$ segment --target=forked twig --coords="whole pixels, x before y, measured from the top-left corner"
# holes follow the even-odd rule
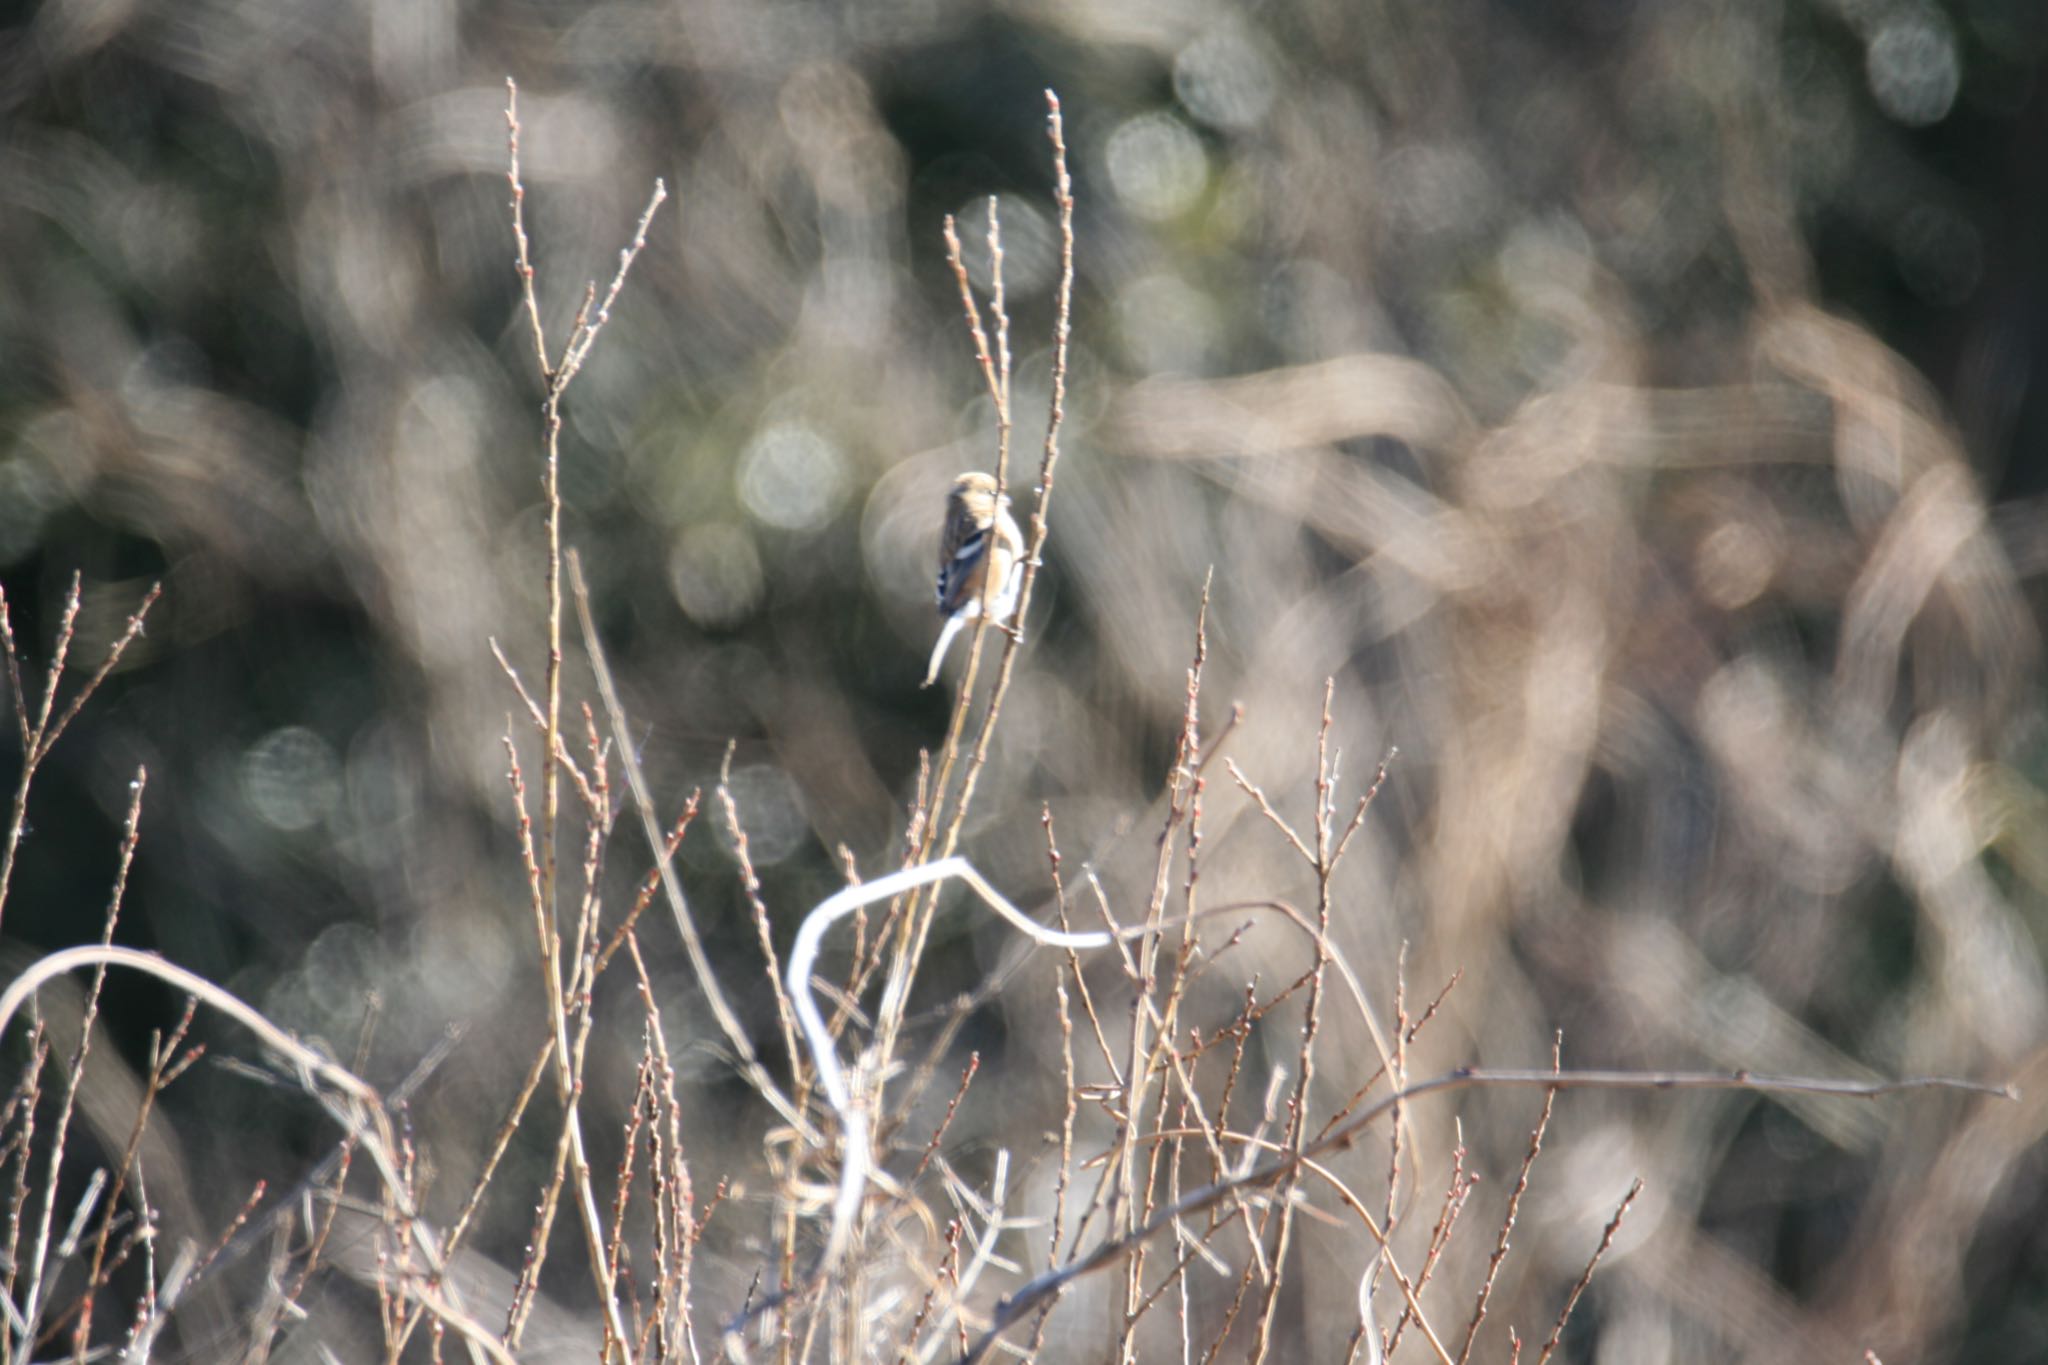
[[[82,576],[74,572],[63,606],[40,701],[33,720],[4,593],[0,593],[0,655],[4,658],[17,734],[22,747],[21,766],[4,841],[0,839],[0,911],[4,911],[18,849],[27,826],[27,798],[38,768],[88,700],[111,673],[134,640],[142,634],[147,614],[161,594],[161,583],[151,586],[98,667],[61,712],[55,712],[56,699],[65,669],[82,601]]]
[[[537,364],[546,388],[542,406],[547,651],[544,672],[538,880],[533,895],[538,927],[537,941],[551,1031],[557,1093],[562,1106],[562,1147],[567,1158],[584,1239],[612,1342],[624,1353],[629,1338],[605,1252],[605,1230],[596,1199],[580,1116],[583,1087],[581,1037],[587,1037],[589,1009],[579,1004],[581,1035],[572,1049],[568,1022],[571,1009],[564,980],[557,915],[559,776],[562,767],[561,676],[562,552],[561,548],[560,439],[563,395],[586,359],[645,241],[649,225],[668,193],[658,178],[595,317],[589,312],[595,284],[589,287],[557,365],[549,365],[523,214],[524,189],[518,162],[519,132],[516,83],[507,78],[508,179],[522,301],[532,329]],[[534,1273],[546,1252],[545,1236],[536,1240]],[[520,1322],[516,1309],[508,1336],[516,1345]]]

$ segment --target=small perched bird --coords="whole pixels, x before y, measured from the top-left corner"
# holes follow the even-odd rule
[[[936,601],[945,623],[931,657],[924,687],[934,682],[950,643],[961,628],[981,616],[1000,626],[1014,611],[1022,579],[1024,543],[1019,528],[1009,512],[1007,495],[998,503],[995,478],[976,470],[959,475],[949,490],[939,549]]]

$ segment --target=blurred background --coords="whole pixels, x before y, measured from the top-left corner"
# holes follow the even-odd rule
[[[1712,1067],[1850,1077],[1933,1072],[2022,1084],[2019,1104],[1921,1093],[1865,1105],[1686,1095],[1564,1095],[1480,1347],[1546,1327],[1632,1174],[1649,1186],[1565,1343],[1574,1360],[2023,1360],[2048,1356],[2048,808],[2040,623],[2048,550],[2047,12],[2033,0],[1699,3],[1299,0],[1268,5],[224,0],[0,4],[0,575],[23,648],[40,661],[73,570],[86,580],[80,655],[95,658],[152,580],[166,585],[147,632],[42,774],[3,930],[13,958],[96,937],[131,775],[152,773],[123,939],[212,976],[333,1049],[391,1086],[456,1025],[464,1034],[411,1111],[443,1204],[456,1203],[543,1030],[501,740],[519,703],[490,657],[494,637],[536,685],[541,665],[539,386],[515,282],[505,171],[504,77],[520,81],[527,216],[543,309],[558,345],[589,280],[606,281],[657,176],[673,193],[567,408],[563,492],[650,777],[671,812],[737,742],[731,782],[782,933],[838,881],[841,844],[871,873],[898,858],[921,749],[940,740],[950,692],[921,690],[940,497],[955,472],[993,463],[993,425],[939,234],[957,213],[977,271],[986,195],[1000,195],[1014,330],[1022,503],[1043,425],[1056,246],[1043,90],[1063,98],[1079,208],[1075,351],[1047,567],[966,852],[1040,914],[1049,882],[1040,807],[1127,913],[1143,904],[1204,575],[1214,569],[1204,721],[1246,707],[1227,752],[1290,819],[1307,819],[1324,678],[1353,795],[1389,744],[1402,753],[1340,882],[1339,938],[1385,1011],[1404,942],[1411,1004],[1463,969],[1412,1065],[1545,1065],[1561,1028],[1566,1065]],[[699,1265],[699,1315],[730,1313],[760,1265],[760,1134],[664,924],[649,939],[703,1121],[685,1132],[700,1187],[736,1182]],[[333,1136],[308,1106],[215,1067],[173,1090],[161,1181],[188,1189],[198,1237],[240,1203],[252,1170],[288,1179]],[[952,1138],[968,1154],[1057,1121],[1049,966],[1038,962],[963,1035],[1003,1080],[966,1104]],[[1539,1101],[1525,1091],[1425,1103],[1412,1116],[1438,1179],[1458,1120],[1482,1184],[1442,1311],[1475,1284]],[[684,884],[774,1066],[783,1063],[726,837],[708,817],[683,845]],[[1367,1240],[1351,1227],[1306,1223],[1285,1342],[1294,1359],[1341,1359]],[[1308,875],[1240,793],[1215,781],[1205,806],[1205,895],[1309,897]],[[1263,925],[1209,977],[1194,1018],[1226,1022],[1246,978],[1284,984],[1306,965],[1300,939]],[[942,1001],[1017,950],[963,914],[943,925],[922,989]],[[479,1249],[516,1268],[544,1141],[502,1176]],[[178,1002],[129,981],[106,1007],[130,1063]],[[1086,1359],[1101,1315],[1085,1292],[1053,1318],[1053,1358]],[[624,1099],[639,1035],[622,997],[620,1055],[594,1105]],[[1261,1047],[1288,1066],[1297,1036],[1276,1016]],[[645,869],[636,835],[613,854],[622,878]],[[1327,1062],[1326,1115],[1353,1087]],[[567,696],[594,697],[575,649]]]

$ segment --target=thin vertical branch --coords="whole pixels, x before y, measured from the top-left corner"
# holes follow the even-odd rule
[[[41,1314],[47,1306],[44,1282],[59,1175],[69,1129],[83,1077],[106,975],[105,963],[96,968],[86,996],[78,1043],[68,1066],[47,1159],[40,1217],[29,1265],[28,1285],[22,1311],[22,1340],[25,1350],[35,1344]],[[140,807],[146,784],[146,770],[139,768],[131,787],[131,797],[113,890],[105,915],[99,943],[102,948],[111,945],[139,832]],[[43,715],[36,728],[39,736],[46,734],[50,703],[57,689],[58,663],[53,662],[51,678],[44,697]],[[66,615],[61,637],[68,643],[74,609]],[[77,585],[74,579],[72,602],[76,601]]]
[[[120,1168],[116,1172],[106,1214],[94,1244],[74,1336],[74,1358],[82,1362],[88,1347],[93,1314],[94,1291],[104,1261],[114,1213],[136,1154],[147,1118],[192,1019],[197,1002],[188,1002],[185,1015],[169,1044],[157,1051],[152,1060],[148,1082]],[[131,797],[124,824],[115,878],[104,922],[102,945],[109,943],[120,912],[139,837],[140,814],[147,781],[147,769],[139,766],[130,785]],[[88,1034],[105,973],[102,967],[95,975],[85,1028]],[[87,1042],[82,1034],[80,1045],[81,1059]]]
[[[20,668],[20,661],[4,590],[0,590],[0,655],[4,655],[5,670],[9,691],[9,704],[16,721],[19,742],[25,755],[33,750],[27,700]]]
[[[514,233],[517,250],[517,270],[522,290],[525,313],[529,321],[538,369],[544,380],[552,385],[554,370],[549,358],[535,290],[535,273],[530,261],[529,242],[523,216],[525,192],[519,168],[520,128],[517,112],[517,89],[515,81],[509,75],[506,80],[507,96],[506,118],[508,127],[509,161],[508,172]]]
[[[1572,1288],[1538,1359],[1538,1365],[1547,1365],[1560,1340],[1568,1320],[1596,1270],[1599,1263],[1609,1249],[1631,1205],[1643,1189],[1644,1181],[1637,1177],[1605,1228],[1601,1239],[1583,1272]]]
[[[1457,1358],[1457,1365],[1464,1365],[1470,1356],[1477,1332],[1486,1314],[1489,1299],[1501,1265],[1508,1251],[1521,1200],[1527,1188],[1530,1171],[1541,1150],[1543,1138],[1554,1107],[1557,1091],[1555,1087],[1546,1090],[1542,1109],[1530,1135],[1530,1142],[1519,1171],[1517,1180],[1509,1195],[1503,1221],[1469,1320],[1464,1340]],[[1552,1073],[1558,1073],[1561,1066],[1561,1032],[1554,1038]]]
[[[1058,99],[1048,90],[1049,120],[1062,239],[1062,265],[1054,327],[1053,394],[1024,568],[1011,627],[1005,628],[1000,666],[956,797],[947,805],[947,791],[960,754],[975,690],[987,618],[977,617],[969,641],[968,656],[930,790],[930,809],[914,854],[916,863],[944,862],[956,848],[979,773],[986,763],[996,723],[1011,678],[1048,529],[1047,513],[1062,426],[1069,345],[1073,263],[1071,186]],[[998,427],[995,477],[999,498],[1006,492],[1012,427],[1009,329],[997,205],[990,200],[988,234],[991,262],[991,310],[997,324],[993,349],[967,274],[954,221],[947,219],[944,233],[979,367],[990,392]],[[896,929],[893,958],[877,1016],[872,1052],[878,1058],[890,1057],[937,900],[937,890],[912,898]],[[873,1123],[879,1114],[864,1114],[859,1121]]]
[[[1003,314],[1002,255],[995,201],[991,198],[989,235],[992,304],[1003,341],[1000,363],[991,348],[953,217],[948,214],[941,229],[975,350],[977,364],[988,388],[997,426],[997,507],[1007,492],[1007,466],[1012,420],[1009,398],[1007,316]],[[931,840],[939,834],[937,821],[955,766],[975,691],[987,623],[984,614],[978,614],[970,630],[966,659],[939,756],[932,792],[932,820],[927,823],[923,853],[930,854]],[[1028,600],[1021,593],[1013,619],[1021,625]],[[951,853],[950,844],[939,856]]]
[[[644,242],[649,224],[667,193],[658,180],[596,316],[590,314],[590,289],[556,368],[549,368],[523,214],[524,191],[517,160],[519,132],[515,83],[507,79],[508,177],[523,303],[531,327],[545,390],[543,401],[543,472],[547,650],[543,694],[537,937],[551,1030],[557,1093],[563,1108],[561,1154],[567,1161],[591,1267],[618,1353],[623,1354],[629,1339],[605,1253],[605,1227],[597,1204],[578,1111],[582,1089],[581,1054],[589,1023],[586,1007],[577,1043],[571,1045],[558,920],[558,824],[560,807],[562,566],[559,454],[563,396],[588,354]],[[537,1261],[545,1256],[545,1237],[532,1249]],[[519,1325],[515,1320],[508,1335],[516,1346]]]
[[[29,793],[37,770],[86,703],[115,668],[133,640],[142,633],[147,615],[161,593],[161,582],[151,586],[102,661],[61,713],[52,714],[73,641],[82,598],[82,576],[74,571],[62,610],[39,706],[32,720],[19,655],[4,596],[0,593],[0,653],[4,655],[22,759],[4,843],[0,843],[0,915],[4,912],[19,846],[26,828]]]
[[[727,998],[708,957],[674,867],[674,852],[665,838],[608,661],[596,628],[578,558],[572,549],[567,558],[585,651],[650,848],[662,889],[697,983],[742,1073],[756,1092],[810,1143],[819,1137],[804,1115],[762,1065],[748,1033]]]
[[[1328,745],[1333,721],[1334,677],[1327,679],[1317,737],[1317,762],[1312,857],[1317,889],[1315,957],[1308,979],[1308,993],[1297,1061],[1297,1079],[1288,1110],[1287,1146],[1290,1151],[1301,1152],[1308,1130],[1308,1112],[1315,1073],[1315,1046],[1321,1027],[1321,1013],[1334,874],[1341,848],[1331,825],[1338,771]],[[1299,1171],[1284,1177],[1278,1193],[1278,1229],[1271,1255],[1275,1266],[1256,1325],[1256,1342],[1249,1358],[1255,1365],[1264,1360],[1270,1348],[1272,1327],[1291,1236]],[[1386,1068],[1391,1078],[1399,1073],[1390,1057]]]
[[[1015,662],[1049,531],[1049,509],[1060,451],[1069,361],[1074,264],[1073,195],[1059,99],[1048,89],[1048,137],[1052,147],[1061,252],[1055,303],[1049,411],[1028,538],[1028,550],[1014,614],[1015,627],[1006,633],[995,684],[937,856],[947,857],[955,850],[980,772],[986,763],[996,724],[1013,675]]]

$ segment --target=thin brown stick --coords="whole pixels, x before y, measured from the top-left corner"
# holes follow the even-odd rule
[[[1068,1193],[1071,1180],[1075,1122],[1078,1109],[1078,1095],[1074,1063],[1072,1010],[1065,984],[1066,968],[1055,968],[1054,984],[1061,1045],[1061,1075],[1064,1100],[1058,1146],[1053,1209],[1046,1242],[1046,1267],[1049,1271],[1056,1266],[1066,1218]],[[1042,1347],[1053,1301],[1048,1298],[1034,1322],[1031,1347],[1026,1358],[1034,1358]],[[1054,849],[1054,866],[1057,887],[1057,853]],[[1046,824],[1050,835],[1049,807]],[[1062,929],[1067,926],[1062,909]]]
[[[517,89],[515,81],[509,75],[506,80],[507,97],[506,118],[508,128],[509,160],[508,173],[514,234],[517,250],[517,272],[521,283],[525,313],[529,321],[538,369],[546,381],[552,384],[554,369],[549,358],[535,290],[535,273],[530,261],[529,242],[523,219],[525,191],[519,169],[520,126],[517,114]]]
[[[536,733],[545,739],[547,731],[546,715],[528,690],[522,678],[494,637],[488,643],[494,657],[525,708]],[[561,736],[556,735],[557,758],[576,786],[587,807],[595,807],[596,799],[589,780],[568,750]]]
[[[1537,1365],[1546,1365],[1556,1348],[1570,1316],[1590,1281],[1600,1261],[1610,1247],[1631,1205],[1643,1189],[1644,1181],[1637,1177],[1604,1230],[1600,1241],[1579,1278],[1573,1286],[1538,1359]]]
[[[997,507],[1006,492],[1007,457],[1011,421],[1005,376],[997,371],[952,214],[944,217],[942,235],[975,348],[976,362],[989,390],[998,428]],[[959,686],[941,745],[931,792],[931,818],[925,822],[919,856],[931,856],[933,838],[938,834],[936,817],[944,799],[958,756],[978,676],[987,622],[978,615],[971,629]],[[1000,237],[996,234],[990,260],[996,281],[1000,282]],[[1021,594],[1013,617],[1021,623],[1027,600]]]
[[[1116,1086],[1121,1089],[1125,1083],[1121,1064],[1110,1046],[1076,949],[1065,949],[1068,968],[1085,1015],[1089,1022],[1099,1055]],[[1042,824],[1046,834],[1055,885],[1059,927],[1063,932],[1071,930],[1064,889],[1059,876],[1060,857],[1049,806],[1042,809]]]
[[[1324,945],[1328,935],[1332,902],[1331,885],[1342,845],[1333,843],[1331,812],[1335,798],[1336,771],[1328,749],[1333,720],[1334,678],[1326,678],[1317,742],[1313,867],[1317,877],[1316,953],[1310,976],[1297,1062],[1297,1079],[1288,1110],[1288,1145],[1298,1151],[1307,1134],[1308,1112],[1315,1072],[1315,1045],[1321,1030],[1321,1009],[1327,954]],[[1293,1223],[1298,1173],[1283,1177],[1278,1194],[1278,1229],[1271,1257],[1276,1267],[1285,1265]],[[1256,1322],[1256,1341],[1248,1360],[1254,1365],[1260,1365],[1268,1354],[1282,1278],[1278,1273],[1269,1279],[1264,1300]],[[1390,1056],[1387,1060],[1388,1076],[1397,1084],[1400,1077],[1399,1063]],[[1360,818],[1370,797],[1360,802]],[[1393,1115],[1398,1128],[1399,1109]]]
[[[117,637],[97,670],[78,691],[56,721],[45,730],[40,739],[41,757],[45,757],[61,735],[117,665],[128,647],[142,632],[147,614],[161,594],[161,583],[155,583],[146,593],[134,613],[129,617],[121,635]]]
[[[634,900],[597,956],[596,973],[601,976],[617,952],[632,936],[640,916],[651,903],[654,893],[660,888],[661,870],[658,862],[646,875]],[[668,834],[660,855],[661,859],[672,860],[700,808],[701,790],[693,790]]]
[[[1403,1044],[1412,1044],[1422,1028],[1431,1021],[1450,992],[1462,980],[1463,968],[1454,970],[1436,996],[1419,1016],[1408,1027],[1402,1038]],[[1385,1073],[1383,1067],[1371,1073],[1361,1082],[1349,1099],[1326,1120],[1316,1136],[1321,1136],[1349,1116]]]
[[[654,1106],[651,1093],[653,1084],[651,1047],[643,1042],[643,1053],[636,1077],[635,1088],[622,1129],[618,1166],[615,1175],[615,1192],[612,1204],[612,1224],[607,1246],[609,1269],[615,1283],[620,1281],[626,1236],[626,1220],[633,1189],[635,1159],[640,1147],[639,1138]],[[607,1342],[600,1350],[601,1357],[611,1349]],[[642,1340],[642,1334],[635,1333],[635,1341]]]
[[[326,1211],[313,1234],[298,1275],[283,1295],[283,1303],[289,1305],[297,1303],[316,1269],[320,1266],[325,1248],[337,1219],[355,1145],[350,1138],[340,1148],[331,1187],[328,1194]]]
[[[1029,546],[1013,618],[1017,626],[1006,633],[995,682],[951,817],[939,856],[948,856],[956,847],[979,775],[985,765],[1002,703],[1009,687],[1049,529],[1049,509],[1059,457],[1069,360],[1074,259],[1072,180],[1068,168],[1061,107],[1055,92],[1047,90],[1049,140],[1052,146],[1061,253],[1061,267],[1055,297],[1049,412],[1029,533]],[[1006,461],[998,460],[999,491],[1006,479]],[[1008,386],[1005,380],[1004,395],[1007,408]]]
[[[143,1136],[155,1103],[167,1085],[190,1064],[180,1055],[197,1007],[197,1000],[188,998],[184,1013],[167,1040],[153,1037],[150,1062],[143,1094],[106,1200],[105,1210],[87,1266],[85,1285],[76,1307],[77,1319],[73,1337],[73,1359],[82,1365],[89,1349],[97,1286],[102,1283],[102,1273],[115,1216],[132,1171],[136,1170]],[[130,813],[130,835],[139,816],[140,787]],[[146,1220],[149,1212],[144,1204],[138,1215]],[[125,859],[120,880],[125,884]],[[132,858],[132,841],[125,849]]]
[[[554,1041],[551,1033],[540,1046],[520,1088],[486,1151],[484,1161],[448,1235],[447,1246],[451,1254],[461,1246],[485,1194],[534,1094],[537,1090],[552,1056]]]
[[[996,505],[1000,509],[1007,494],[1007,470],[1012,430],[1007,317],[1004,300],[1000,223],[993,197],[989,204],[989,229],[991,310],[1002,342],[992,354],[953,216],[946,216],[942,229],[948,256],[975,345],[977,364],[988,387],[996,420],[997,446],[994,476]],[[939,835],[939,818],[959,755],[975,693],[988,625],[986,613],[978,613],[971,627],[965,662],[940,752],[931,794],[932,810],[918,855],[925,860],[947,857],[955,849],[960,814],[964,813],[973,783],[965,783],[941,849],[934,855],[932,840]],[[923,954],[937,900],[937,890],[908,899],[910,909],[900,922],[876,1034],[877,1055],[887,1056],[893,1051],[910,980]],[[1012,617],[1021,627],[1028,604],[1028,594],[1021,591]]]
[[[577,965],[565,983],[557,914],[559,789],[562,752],[561,695],[563,582],[561,537],[560,442],[563,397],[606,323],[655,215],[668,192],[658,179],[596,314],[590,313],[591,289],[565,343],[559,365],[549,366],[523,215],[524,186],[519,173],[516,84],[507,79],[508,177],[523,303],[533,335],[537,363],[544,383],[542,476],[545,527],[546,653],[542,706],[544,720],[541,774],[537,934],[549,1020],[553,1033],[556,1088],[562,1107],[562,1143],[590,1266],[617,1350],[623,1353],[629,1340],[605,1254],[605,1227],[597,1202],[580,1121],[583,1050],[590,1024],[587,1002],[579,1004],[579,1037],[571,1044],[569,992],[576,987],[588,917],[579,933]],[[544,1234],[533,1249],[536,1258],[546,1255]]]
[[[574,1138],[581,1138],[574,1104],[579,1085],[572,1068],[562,970],[557,896],[561,674],[561,573],[559,457],[560,403],[565,381],[560,371],[545,376],[543,481],[545,546],[546,642],[543,695],[544,729],[542,742],[538,880],[534,883],[533,905],[548,1021],[553,1032],[556,1086],[564,1111],[556,1177],[543,1199],[524,1284],[536,1281],[546,1252],[559,1174]],[[589,1229],[592,1268],[610,1316],[617,1318],[615,1294],[603,1267],[601,1229],[595,1220]],[[505,1337],[516,1349],[523,1320],[521,1297],[516,1294]],[[508,80],[507,120],[511,145],[515,146],[519,131],[516,109],[516,87]],[[529,261],[521,261],[529,312],[538,335],[540,326],[532,289],[533,271]],[[510,165],[516,211],[524,196],[515,159]],[[623,1323],[614,1325],[612,1336],[624,1339]]]
[[[36,1117],[42,1094],[42,1079],[50,1048],[45,1022],[38,1013],[34,1020],[28,1047],[29,1059],[9,1099],[8,1110],[20,1112],[21,1127],[9,1144],[12,1170],[8,1196],[5,1241],[0,1243],[0,1293],[13,1302],[21,1262],[17,1254],[29,1192],[29,1172],[33,1156]],[[0,1360],[12,1360],[13,1337],[0,1332]]]
[[[38,768],[48,756],[60,736],[115,667],[133,640],[142,633],[147,614],[162,592],[160,582],[149,589],[98,667],[60,714],[52,714],[73,639],[82,597],[82,576],[75,572],[63,604],[39,708],[32,722],[19,657],[4,598],[0,595],[0,652],[4,654],[22,752],[22,762],[4,841],[0,841],[0,915],[4,912],[20,842],[27,825],[28,796]]]
[[[797,1041],[797,1028],[792,1006],[782,981],[782,968],[775,946],[768,908],[761,894],[761,884],[751,860],[749,840],[729,785],[734,746],[728,745],[715,793],[732,843],[732,853],[740,875],[741,889],[752,915],[765,962],[771,995],[774,1000],[792,1076],[801,1076],[804,1066],[804,1054]]]
[[[1431,1231],[1423,1263],[1415,1281],[1415,1291],[1418,1297],[1429,1281],[1472,1191],[1479,1182],[1478,1175],[1465,1173],[1464,1166],[1466,1148],[1461,1140],[1452,1152],[1452,1169],[1438,1217]],[[1414,1318],[1412,1307],[1404,1305],[1403,1311],[1385,1340],[1383,1355],[1390,1359],[1399,1345],[1407,1326]],[[1372,1331],[1371,1324],[1362,1322],[1360,1331]]]
[[[727,1187],[722,1180],[700,1216],[693,1216],[694,1188],[683,1147],[675,1088],[675,1071],[656,994],[635,935],[626,939],[643,1008],[647,1046],[655,1062],[657,1119],[648,1125],[650,1179],[654,1190],[654,1238],[657,1269],[653,1321],[661,1360],[670,1360],[679,1341],[696,1362],[689,1297],[695,1247],[712,1212],[723,1199]]]
[[[557,389],[564,389],[576,376],[601,330],[611,320],[611,310],[623,287],[627,274],[645,245],[648,231],[656,214],[668,195],[664,181],[658,177],[628,245],[620,251],[618,267],[594,316],[588,315],[588,299],[564,353],[564,358],[553,383]]]
[[[1517,1220],[1520,1202],[1528,1186],[1530,1172],[1542,1148],[1542,1142],[1553,1111],[1557,1090],[1553,1088],[1546,1091],[1540,1113],[1531,1131],[1528,1147],[1521,1164],[1516,1181],[1509,1194],[1501,1227],[1482,1282],[1478,1290],[1457,1360],[1457,1365],[1466,1365],[1483,1319],[1501,1265],[1508,1251],[1512,1234]],[[1553,1072],[1557,1072],[1561,1058],[1561,1033],[1553,1042]]]
[[[1048,529],[1047,512],[1059,450],[1069,346],[1072,284],[1072,199],[1058,99],[1048,90],[1049,132],[1054,157],[1056,192],[1061,207],[1062,273],[1056,301],[1051,409],[1031,525],[1030,540],[1014,614],[1015,626],[1005,630],[999,667],[974,744],[950,808],[946,806],[947,786],[964,734],[987,618],[978,617],[970,638],[968,658],[931,792],[931,811],[918,852],[919,862],[941,861],[953,855],[992,743],[995,727],[1013,672]],[[990,220],[991,264],[999,273],[992,285],[991,304],[997,311],[997,349],[991,354],[971,288],[963,288],[963,306],[975,335],[977,360],[997,408],[998,446],[995,476],[999,497],[1005,490],[1011,425],[1007,320],[1000,278],[1000,232],[992,204]],[[908,988],[922,955],[938,895],[936,888],[907,902],[914,908],[898,923],[894,955],[877,1018],[872,1056],[891,1057],[908,998]],[[951,253],[964,286],[964,266],[959,261],[956,230],[948,223]]]
[[[86,995],[78,1042],[68,1065],[48,1152],[41,1211],[31,1255],[25,1300],[21,1308],[23,1345],[36,1341],[42,1312],[49,1306],[43,1290],[54,1208],[68,1132],[83,1079],[106,976],[104,964],[96,969]],[[111,944],[121,909],[123,896],[139,833],[140,805],[146,785],[146,770],[140,769],[131,786],[131,797],[112,894],[104,914],[100,946]],[[36,726],[37,744],[46,748],[49,709],[56,692],[63,650],[59,650],[53,663],[41,719]],[[68,647],[78,590],[75,577],[69,607],[59,638]]]
[[[22,679],[19,656],[4,590],[0,590],[0,656],[4,656],[5,671],[9,689],[10,708],[16,720],[19,741],[24,755],[32,752],[31,728],[28,716],[28,702]]]
[[[817,1132],[761,1064],[749,1034],[730,1005],[704,947],[674,868],[674,861],[641,766],[590,607],[588,592],[576,553],[567,554],[570,579],[585,650],[643,828],[679,935],[706,1004],[734,1053],[739,1069],[758,1094],[809,1141],[817,1141]]]
[[[953,1121],[959,1105],[980,1069],[980,1052],[970,1052],[968,1064],[963,1070],[959,1084],[948,1104],[946,1111],[934,1130],[909,1178],[903,1182],[907,1186],[917,1181],[923,1174]]]

